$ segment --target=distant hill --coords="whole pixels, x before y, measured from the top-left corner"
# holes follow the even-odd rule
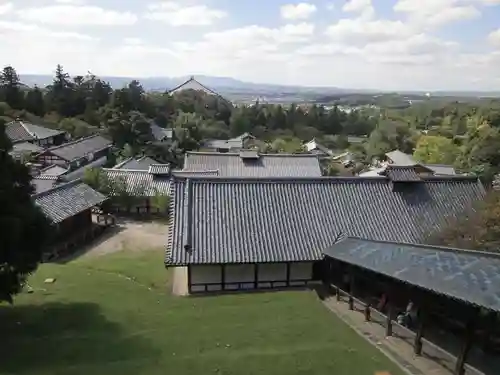
[[[241,81],[230,77],[218,77],[212,76],[196,75],[195,78],[204,85],[212,89],[224,92],[270,93],[283,92],[293,93],[302,92],[327,93],[332,94],[336,93],[359,92],[363,92],[368,93],[368,90],[349,90],[332,87],[309,87],[278,85],[253,83]],[[131,80],[135,79],[139,80],[145,89],[149,91],[165,91],[173,88],[183,83],[188,80],[191,76],[173,77],[125,77],[103,76],[101,78],[110,83],[113,88],[120,88],[128,84]],[[50,75],[20,74],[20,78],[23,83],[29,86],[37,85],[42,87],[51,84],[53,77]]]
[[[199,82],[208,87],[223,94],[234,94],[243,93],[251,95],[288,94],[306,94],[329,95],[362,94],[373,94],[382,93],[384,90],[371,90],[347,89],[335,87],[316,87],[294,86],[254,83],[241,81],[230,77],[221,77],[201,75],[194,75]],[[140,81],[146,91],[166,91],[175,87],[183,83],[189,79],[189,76],[175,77],[126,77],[102,76],[101,78],[110,83],[113,88],[120,88],[128,84],[131,80],[136,79]],[[500,92],[468,92],[436,91],[429,94],[435,97],[500,97]],[[37,85],[42,87],[51,84],[53,77],[49,75],[20,74],[21,82],[29,86]],[[418,90],[412,91],[408,90],[403,92],[398,92],[399,95],[423,95],[426,93]]]

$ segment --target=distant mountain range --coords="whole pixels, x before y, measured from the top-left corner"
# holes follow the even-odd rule
[[[230,77],[220,77],[200,75],[194,77],[202,84],[213,90],[217,91],[223,94],[239,93],[243,93],[255,95],[266,95],[279,93],[296,94],[311,94],[328,95],[351,94],[369,94],[382,93],[384,90],[370,90],[348,89],[333,87],[311,87],[253,83],[241,81]],[[188,80],[191,76],[173,77],[126,77],[102,76],[100,78],[110,83],[113,88],[121,88],[128,84],[131,80],[135,79],[139,80],[146,91],[166,91],[172,89]],[[36,85],[43,87],[50,84],[53,79],[53,75],[20,74],[21,82],[28,86],[32,86]],[[437,91],[429,93],[433,96],[474,97],[496,97],[500,96],[500,92],[469,92]],[[424,95],[425,92],[416,90],[400,92],[400,94],[411,94]]]

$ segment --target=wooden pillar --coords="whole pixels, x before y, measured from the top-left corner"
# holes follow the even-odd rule
[[[385,329],[386,337],[392,336],[393,329],[392,322],[393,309],[391,304],[389,301],[387,304],[387,313]]]
[[[259,266],[257,262],[254,266],[254,289],[257,289],[258,287],[258,266]]]
[[[354,310],[354,299],[353,299],[355,291],[355,281],[354,268],[351,266],[349,266],[349,271],[348,269],[349,275],[349,297],[348,302],[349,306],[349,310]]]
[[[474,323],[477,318],[478,314],[476,313],[467,320],[465,336],[462,348],[456,362],[455,370],[454,371],[454,375],[464,375],[465,371],[464,366],[466,362],[467,356],[472,346],[475,326]]]
[[[192,291],[192,282],[191,267],[189,264],[187,267],[187,274],[188,292],[191,293]]]
[[[222,264],[221,267],[221,289],[224,290],[225,290],[225,285],[226,273],[226,269],[225,264]]]
[[[368,302],[365,306],[364,311],[365,321],[368,322],[371,320],[371,308],[369,303]]]
[[[497,313],[493,311],[490,311],[485,318],[481,340],[481,348],[484,353],[488,353],[491,348],[491,338],[495,333],[496,324],[497,318]]]
[[[424,332],[425,324],[425,314],[420,306],[417,313],[418,325],[417,330],[414,342],[414,352],[415,354],[420,356],[422,352],[422,340]]]
[[[341,295],[340,292],[340,288],[337,286],[335,290],[336,294],[336,298],[337,302],[340,302],[341,298],[340,299]]]

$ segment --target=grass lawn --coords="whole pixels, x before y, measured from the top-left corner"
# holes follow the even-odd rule
[[[313,374],[344,375],[372,375],[379,370],[388,370],[393,375],[403,374],[398,368],[322,306],[313,292],[305,291],[242,294],[195,298],[170,296],[166,285],[168,273],[162,266],[163,251],[151,251],[146,253],[122,252],[104,256],[83,258],[64,265],[43,265],[29,281],[35,292],[18,296],[14,307],[0,306],[0,328],[3,348],[0,352],[0,374],[58,375],[166,375],[244,374],[275,375]],[[54,284],[44,284],[43,279],[54,276],[57,280]]]

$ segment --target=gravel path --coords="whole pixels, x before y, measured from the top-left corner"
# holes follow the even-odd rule
[[[108,233],[105,233],[102,239],[92,246],[90,250],[86,252],[85,256],[97,256],[117,252],[122,250],[133,251],[155,250],[165,247],[168,234],[168,225],[156,222],[119,221],[116,228],[110,228]]]

